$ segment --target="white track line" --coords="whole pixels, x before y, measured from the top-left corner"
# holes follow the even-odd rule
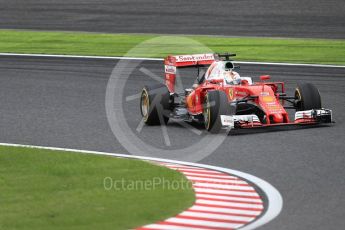
[[[318,64],[314,64],[296,63],[287,63],[263,62],[258,62],[240,61],[233,61],[236,63],[240,64],[257,65],[265,65],[282,66],[292,66],[309,67],[314,67],[331,68],[345,68],[345,66],[341,65],[336,65]]]
[[[145,60],[152,61],[161,61],[164,59],[160,58],[152,58],[128,57],[119,57],[113,56],[115,57],[109,56],[95,56],[75,55],[64,55],[44,54],[30,54],[12,53],[0,53],[0,56],[5,56],[24,57],[40,57],[59,58],[70,58],[89,59],[100,59],[119,60],[140,60],[147,61]]]
[[[163,61],[163,59],[161,58],[155,58],[133,57],[122,57],[100,56],[96,56],[74,55],[65,55],[43,54],[32,54],[10,53],[0,53],[0,56],[4,56],[25,57],[39,57],[60,58],[72,58],[99,59],[120,60],[132,60],[153,61]],[[236,61],[234,62],[239,64],[258,65],[268,65],[287,66],[291,66],[312,67],[333,68],[345,68],[345,66],[341,65],[336,65],[318,64],[314,64],[294,63],[290,63],[260,62],[240,61]]]
[[[169,164],[163,163],[159,163],[159,165],[160,165],[172,168],[188,169],[201,169],[200,167],[184,166],[176,164]]]
[[[215,173],[222,174],[221,172],[218,172],[214,170],[204,169],[206,168],[194,167],[178,166],[179,167],[175,166],[165,166],[167,167],[178,170],[183,171],[185,171],[190,172],[188,171],[195,172],[209,172],[213,174]]]
[[[203,169],[207,172],[200,173],[200,171],[195,172],[203,175],[216,176],[211,171],[216,171],[217,176],[225,175],[229,174],[238,179],[242,178],[254,184],[260,188],[267,198],[266,205],[266,211],[262,213],[262,205],[256,202],[260,202],[260,197],[255,190],[251,191],[243,190],[241,185],[235,187],[241,187],[242,191],[224,190],[216,187],[210,188],[194,188],[198,197],[198,192],[202,196],[208,195],[213,197],[199,197],[194,205],[190,208],[186,210],[187,215],[180,215],[171,218],[158,224],[154,224],[142,227],[142,229],[148,228],[171,229],[198,229],[197,225],[201,228],[208,228],[210,229],[218,227],[236,228],[240,227],[245,230],[250,229],[254,229],[267,223],[278,215],[282,208],[282,197],[276,189],[266,182],[261,179],[249,174],[234,170],[214,166],[156,158],[136,156],[120,154],[93,151],[37,146],[4,143],[0,143],[1,146],[5,146],[22,147],[73,152],[78,153],[102,155],[119,157],[145,160],[157,162],[164,162],[178,165],[196,167]],[[202,217],[202,214],[197,217],[192,213],[207,213],[227,216],[226,222],[218,219],[222,216],[214,216]],[[236,220],[237,216],[254,218],[258,218],[253,221],[243,226],[246,222]],[[257,203],[244,203],[236,198],[244,199],[252,200]],[[213,200],[215,198],[218,200]]]
[[[181,172],[185,172],[200,173],[206,175],[225,175],[219,172],[206,169],[188,169],[178,168],[170,167],[168,168],[176,169]]]

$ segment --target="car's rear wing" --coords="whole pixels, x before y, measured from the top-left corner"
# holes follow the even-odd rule
[[[184,67],[188,67],[204,65],[210,65],[215,61],[217,57],[212,53],[208,53],[206,54],[202,54],[184,55],[168,56],[164,59],[165,71],[165,76],[166,84],[168,88],[171,93],[175,92],[175,87],[176,69],[179,68]]]

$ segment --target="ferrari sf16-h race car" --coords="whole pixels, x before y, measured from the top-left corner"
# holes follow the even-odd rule
[[[312,83],[302,83],[298,84],[294,94],[290,96],[286,95],[283,82],[269,82],[270,75],[260,76],[260,82],[255,82],[249,77],[242,77],[235,71],[239,69],[230,58],[236,54],[202,54],[169,56],[164,59],[165,69],[165,85],[160,84],[151,86],[146,86],[142,89],[140,104],[141,114],[146,125],[154,125],[166,124],[170,118],[188,121],[195,121],[203,124],[208,131],[216,133],[223,129],[246,129],[272,127],[270,126],[312,125],[326,123],[332,123],[332,110],[322,108],[320,95],[318,90]],[[177,68],[197,67],[198,75],[193,88],[188,88],[181,92],[175,92],[175,85]],[[295,109],[294,121],[289,116],[287,109]],[[207,70],[200,75],[200,69]]]

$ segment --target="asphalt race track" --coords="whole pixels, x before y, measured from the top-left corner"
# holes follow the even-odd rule
[[[343,0],[322,0],[318,1],[308,0],[287,0],[283,1],[269,0],[220,0],[216,1],[198,0],[178,0],[174,1],[168,0],[150,0],[146,1],[138,0],[71,0],[67,1],[51,0],[18,0],[14,1],[0,0],[0,28],[19,29],[59,30],[78,31],[110,32],[121,33],[157,33],[180,34],[206,34],[236,36],[308,37],[317,38],[345,38],[345,5]]]
[[[211,155],[200,162],[240,170],[260,177],[274,185],[283,195],[284,205],[281,215],[261,229],[341,229],[345,224],[345,194],[345,183],[343,179],[345,160],[345,122],[345,68],[293,67],[252,65],[243,65],[240,72],[242,76],[252,76],[256,81],[261,74],[270,74],[274,80],[285,80],[288,91],[292,93],[297,81],[308,81],[313,83],[319,88],[323,101],[323,106],[333,109],[336,124],[330,127],[305,129],[279,132],[269,132],[232,136],[228,136],[225,142]],[[117,61],[105,60],[48,58],[0,57],[0,141],[4,142],[37,145],[51,146],[125,153],[127,152],[115,138],[109,127],[105,112],[105,93],[108,79]],[[171,141],[171,147],[166,147],[159,127],[144,127],[139,137],[155,146],[168,149],[182,147],[194,142],[201,138],[174,122],[168,123],[168,131]],[[137,94],[143,85],[155,82],[136,69],[127,82],[125,89],[125,96]],[[124,103],[124,111],[133,132],[140,122],[138,99]],[[161,77],[164,67],[160,62],[146,61],[140,65]],[[185,73],[192,77],[184,78],[184,84],[189,85],[194,79],[194,71]]]
[[[288,92],[292,93],[297,82],[306,81],[314,83],[320,90],[324,107],[332,109],[336,123],[330,127],[325,127],[275,132],[266,132],[229,136],[212,154],[200,161],[201,163],[235,169],[255,175],[267,181],[279,190],[283,197],[284,203],[282,212],[276,219],[261,228],[270,230],[283,229],[342,229],[345,224],[345,183],[344,179],[345,151],[345,68],[295,67],[252,65],[243,65],[240,72],[242,76],[252,76],[256,81],[261,74],[270,74],[273,80],[286,82]],[[221,0],[215,1],[197,0],[183,1],[149,0],[144,2],[137,0],[72,0],[63,2],[55,0],[44,1],[24,0],[8,1],[0,0],[0,29],[22,29],[130,33],[195,34],[234,36],[250,36],[320,38],[345,38],[345,3],[341,0],[288,0],[284,1],[264,0]],[[85,59],[56,58],[6,57],[0,56],[0,142],[61,147],[122,153],[126,151],[112,133],[106,115],[105,96],[108,79],[117,61]],[[166,146],[160,127],[144,127],[140,132],[136,131],[140,122],[139,99],[123,102],[123,108],[130,130],[146,143],[158,148],[167,149],[178,149],[200,141],[201,137],[175,122],[169,122],[167,129],[172,146]],[[124,97],[136,95],[145,84],[156,83],[138,68],[131,75],[124,89]],[[141,67],[159,76],[163,74],[163,64],[153,61],[142,62]],[[184,87],[189,87],[195,78],[195,71],[186,71],[182,73],[189,77],[182,79]],[[153,157],[172,158],[167,155]]]

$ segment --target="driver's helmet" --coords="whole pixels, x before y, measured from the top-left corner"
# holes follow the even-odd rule
[[[236,85],[241,83],[240,75],[232,69],[234,69],[234,66],[231,61],[217,61],[212,64],[207,71],[205,75],[206,80],[219,79],[223,79],[225,84],[227,84]]]
[[[239,74],[233,70],[234,68],[234,66],[232,62],[228,61],[226,62],[224,62],[224,69],[223,74],[224,80],[226,84],[235,85],[237,85],[241,83],[241,79]]]

